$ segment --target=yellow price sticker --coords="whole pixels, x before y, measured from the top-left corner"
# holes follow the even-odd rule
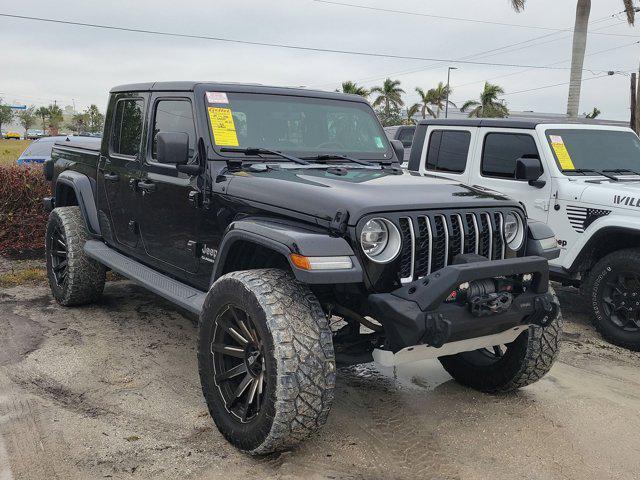
[[[236,130],[231,109],[227,108],[213,107],[208,107],[208,111],[215,143],[219,146],[228,146],[235,147],[239,146]]]
[[[559,136],[551,136],[551,145],[554,152],[563,171],[564,170],[575,170],[575,167],[573,163],[569,153],[561,137]]]

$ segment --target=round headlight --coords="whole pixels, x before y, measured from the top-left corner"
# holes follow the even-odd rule
[[[368,258],[377,263],[387,263],[393,260],[398,254],[400,250],[401,242],[399,231],[390,221],[382,218],[375,218],[366,222],[360,234],[360,240],[363,251]]]
[[[506,215],[504,227],[505,239],[511,250],[518,250],[522,245],[524,238],[524,224],[519,214],[511,212]]]

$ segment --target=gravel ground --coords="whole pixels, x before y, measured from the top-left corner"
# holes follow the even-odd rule
[[[209,418],[199,387],[195,349],[197,332],[194,319],[157,297],[125,281],[109,282],[100,304],[74,309],[61,308],[52,300],[47,285],[26,285],[0,289],[0,480],[23,479],[155,478],[266,479],[400,479],[404,478],[441,479],[637,479],[640,468],[640,355],[604,343],[588,323],[587,304],[574,289],[558,289],[566,322],[560,360],[542,381],[509,396],[489,396],[459,386],[433,361],[393,370],[367,365],[340,371],[334,407],[325,429],[294,452],[255,459],[238,452],[224,441]],[[6,272],[10,262],[0,262]]]

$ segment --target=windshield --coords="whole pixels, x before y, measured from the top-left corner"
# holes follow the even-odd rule
[[[33,156],[50,156],[54,143],[53,141],[35,141],[29,145],[22,155],[26,157]]]
[[[546,131],[546,136],[559,168],[566,174],[571,175],[573,170],[625,170],[640,171],[640,140],[634,133],[626,131],[583,129],[552,129]]]
[[[385,160],[392,158],[389,144],[380,125],[371,108],[365,103],[293,96],[262,94],[207,92],[208,112],[215,147],[258,148],[290,152],[298,157],[328,154],[341,154],[363,159]]]

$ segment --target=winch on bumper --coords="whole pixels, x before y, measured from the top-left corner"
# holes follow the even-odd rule
[[[558,306],[548,288],[549,275],[547,259],[535,256],[490,261],[477,255],[457,255],[453,264],[389,293],[369,295],[370,314],[384,325],[389,353],[394,353],[409,347],[420,345],[436,348],[456,344],[459,350],[473,344],[468,340],[486,336],[488,342],[514,338],[529,325],[534,324],[544,326],[557,315]],[[442,355],[452,354],[444,348]]]

